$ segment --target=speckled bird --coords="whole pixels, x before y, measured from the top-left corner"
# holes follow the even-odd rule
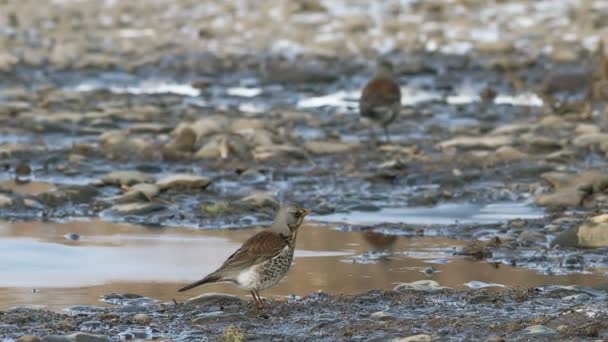
[[[362,92],[359,102],[359,109],[361,117],[365,120],[370,121],[382,127],[384,131],[387,141],[389,140],[388,125],[395,120],[401,108],[401,92],[398,84],[393,77],[393,66],[389,61],[381,60],[378,64],[376,73],[372,79],[367,83]]]
[[[290,268],[293,258],[298,231],[304,219],[312,211],[301,208],[298,204],[290,203],[280,208],[276,214],[273,222],[269,229],[260,232],[252,236],[215,271],[198,281],[179,289],[179,293],[204,284],[220,282],[230,282],[240,288],[250,291],[259,310],[263,307],[259,291],[273,287],[284,277]]]

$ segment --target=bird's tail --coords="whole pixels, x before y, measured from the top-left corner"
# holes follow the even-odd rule
[[[186,286],[178,290],[178,292],[183,292],[193,288],[207,283],[211,283],[216,282],[221,280],[221,276],[218,275],[214,273],[213,273],[200,280]]]

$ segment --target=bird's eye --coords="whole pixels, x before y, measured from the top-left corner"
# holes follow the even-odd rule
[[[300,218],[302,215],[303,214],[299,211],[295,213],[295,217],[298,218]]]

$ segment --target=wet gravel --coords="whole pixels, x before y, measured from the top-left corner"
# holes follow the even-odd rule
[[[607,1],[529,2],[410,2],[384,1],[369,5],[338,1],[270,1],[255,7],[244,1],[216,2],[181,0],[177,2],[57,1],[51,6],[39,6],[36,1],[2,2],[0,11],[0,219],[59,221],[85,217],[155,226],[177,226],[204,229],[244,228],[269,223],[278,204],[290,199],[314,210],[321,222],[331,214],[350,216],[350,223],[334,222],[340,230],[359,230],[394,235],[446,236],[469,242],[462,254],[496,263],[530,268],[546,274],[601,273],[607,269],[608,225],[607,126],[608,62],[600,44],[608,29]],[[496,336],[510,340],[606,339],[604,295],[573,294],[567,299],[532,290],[511,289],[497,292],[383,293],[376,291],[352,297],[319,294],[272,304],[265,319],[239,302],[221,310],[216,306],[193,310],[170,304],[153,304],[135,308],[151,316],[150,328],[135,325],[124,307],[100,312],[63,314],[20,308],[0,313],[0,336],[64,334],[80,330],[121,338],[218,339],[223,335],[262,340],[382,340],[420,334],[419,339],[484,339]],[[378,55],[393,60],[403,95],[403,111],[391,128],[391,142],[369,140],[370,129],[358,121],[357,99]],[[381,212],[417,208],[445,210],[445,205],[489,205],[507,202],[541,215],[517,218],[508,213],[496,222],[457,222],[372,220],[357,221],[355,216]],[[191,327],[191,319],[196,315],[215,311],[203,327]],[[40,187],[40,191],[23,191],[23,184]]]
[[[260,312],[253,308],[252,303],[212,294],[195,304],[149,303],[129,294],[113,309],[83,306],[75,308],[69,313],[55,313],[23,308],[0,311],[3,324],[0,331],[5,338],[16,338],[25,334],[41,336],[70,334],[75,331],[82,331],[114,339],[127,339],[139,338],[184,341],[195,339],[212,340],[227,339],[231,333],[242,339],[261,341],[278,340],[319,341],[388,340],[426,334],[420,338],[454,341],[462,340],[557,341],[573,340],[590,341],[607,338],[608,332],[605,291],[571,287],[546,287],[533,289],[510,289],[494,291],[481,290],[463,291],[421,289],[417,290],[383,291],[373,290],[356,296],[335,296],[324,293],[313,293],[307,296],[266,301],[266,309]],[[112,298],[126,296],[115,294]]]

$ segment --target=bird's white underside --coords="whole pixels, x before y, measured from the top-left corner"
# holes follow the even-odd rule
[[[256,268],[261,265],[258,264],[250,267],[247,269],[239,273],[237,277],[237,286],[243,289],[250,290],[254,289],[258,283],[259,274],[256,270]]]

